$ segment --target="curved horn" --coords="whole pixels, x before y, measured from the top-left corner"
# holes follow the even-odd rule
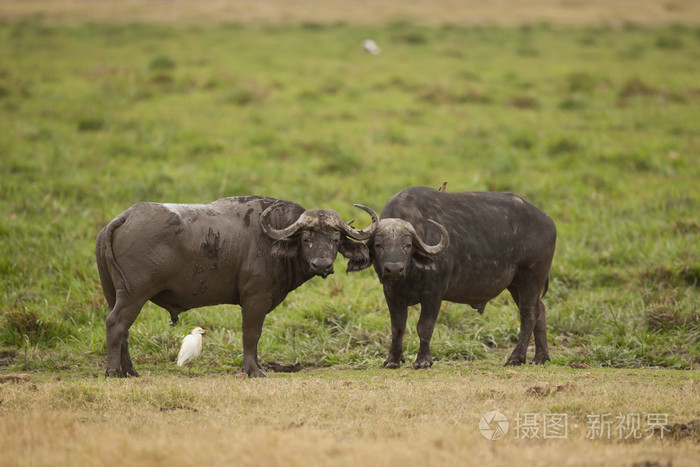
[[[440,224],[430,219],[427,220],[434,225],[440,230],[441,234],[441,238],[439,243],[432,246],[426,245],[420,237],[415,230],[412,225],[408,224],[412,227],[408,230],[410,230],[413,237],[419,245],[422,250],[426,253],[432,255],[440,253],[448,247],[450,242],[448,233],[446,229]]]
[[[276,208],[280,207],[284,203],[278,202],[264,210],[260,217],[260,225],[262,230],[266,235],[275,240],[283,240],[293,235],[304,226],[308,223],[306,212],[302,213],[301,215],[294,223],[287,227],[279,230],[270,226],[270,217],[272,213]]]
[[[347,236],[360,241],[369,239],[375,232],[379,222],[376,212],[366,206],[358,204],[353,205],[363,210],[371,216],[372,220],[370,226],[363,230],[356,229],[350,226],[353,221],[347,223],[343,223],[342,227]]]

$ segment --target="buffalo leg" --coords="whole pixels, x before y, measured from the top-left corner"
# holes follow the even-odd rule
[[[121,371],[124,376],[137,377],[139,376],[138,372],[135,369],[132,362],[128,348],[128,342],[129,332],[130,331],[126,330],[123,335],[121,342],[120,353]]]
[[[417,332],[420,340],[419,349],[416,359],[412,365],[414,369],[420,369],[432,367],[433,362],[430,345],[435,324],[439,311],[441,303],[440,299],[424,300],[421,304],[421,312],[417,326]]]
[[[383,365],[384,368],[394,369],[399,368],[405,360],[403,353],[403,338],[405,333],[407,318],[407,306],[404,304],[399,304],[386,297],[390,313],[391,323],[392,339],[387,358]]]
[[[528,290],[522,290],[515,288],[508,288],[519,308],[520,314],[520,330],[517,345],[507,360],[505,365],[520,365],[526,362],[527,349],[536,324],[538,311],[537,303],[539,300],[537,288],[532,288],[532,291]]]
[[[524,307],[520,306],[520,331],[517,344],[515,348],[507,360],[505,365],[512,365],[517,366],[525,363],[528,345],[535,326],[535,321],[536,307]]]
[[[259,365],[257,355],[257,347],[266,315],[270,310],[269,302],[262,300],[251,300],[250,302],[242,306],[242,322],[243,344],[243,371],[250,377],[266,377],[266,374]]]
[[[535,349],[535,356],[532,363],[539,364],[544,364],[545,362],[550,360],[548,349],[546,325],[546,310],[542,301],[538,300],[537,309],[538,307],[538,315],[534,329]]]
[[[138,315],[146,300],[134,300],[133,297],[125,296],[125,292],[120,290],[117,293],[116,303],[106,320],[107,366],[106,371],[106,377],[115,377],[138,376],[138,374],[134,368],[128,350],[128,331]]]

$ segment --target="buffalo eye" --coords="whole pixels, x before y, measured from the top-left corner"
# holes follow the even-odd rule
[[[313,242],[311,238],[308,234],[304,233],[306,234],[302,235],[302,242],[305,247],[310,248],[313,246]]]
[[[406,251],[410,251],[410,250],[412,246],[412,240],[411,236],[407,235],[406,235],[401,238],[401,240],[402,248]]]
[[[374,246],[375,250],[379,251],[383,250],[384,247],[383,244],[375,243]]]

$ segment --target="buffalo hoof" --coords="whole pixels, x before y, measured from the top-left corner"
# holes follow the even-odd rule
[[[416,360],[412,365],[413,370],[414,369],[426,369],[430,368],[433,364],[432,358],[431,360],[419,360],[421,361]]]
[[[262,378],[267,377],[267,375],[261,368],[257,367],[258,368],[252,368],[244,369],[244,372],[251,378]]]
[[[132,367],[128,369],[124,372],[124,373],[126,377],[138,377],[140,376],[138,372]]]
[[[537,353],[534,357],[533,362],[535,364],[544,364],[548,361],[550,361],[550,359],[548,355],[547,354],[543,355],[537,355]]]
[[[388,360],[383,363],[383,368],[392,369],[397,369],[401,367],[401,363],[396,361],[390,361]]]
[[[519,366],[526,363],[526,357],[522,356],[511,355],[507,360],[504,366]]]
[[[121,371],[122,370],[116,369],[107,369],[105,375],[106,378],[119,378],[124,376]]]

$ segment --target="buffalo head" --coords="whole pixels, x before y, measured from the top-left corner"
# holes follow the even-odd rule
[[[272,247],[272,254],[277,257],[284,258],[291,258],[299,255],[303,268],[312,274],[326,277],[333,272],[333,264],[338,252],[349,258],[357,255],[356,251],[362,251],[368,249],[361,241],[366,240],[372,236],[379,222],[377,214],[370,208],[357,204],[355,206],[367,212],[373,218],[370,226],[363,230],[356,229],[351,226],[352,220],[348,224],[333,210],[312,209],[304,211],[296,221],[287,227],[279,229],[272,227],[270,218],[277,209],[281,207],[280,202],[267,208],[261,215],[260,220],[261,229],[264,233],[275,241]]]
[[[396,218],[388,218],[380,220],[375,232],[366,242],[368,249],[367,265],[350,264],[347,270],[360,270],[368,266],[371,261],[374,265],[380,280],[393,280],[405,278],[413,266],[421,269],[434,270],[435,266],[433,256],[445,250],[449,245],[449,235],[445,228],[437,222],[430,220],[428,222],[438,228],[440,232],[440,241],[435,245],[429,245],[425,243],[412,224],[404,220]]]

